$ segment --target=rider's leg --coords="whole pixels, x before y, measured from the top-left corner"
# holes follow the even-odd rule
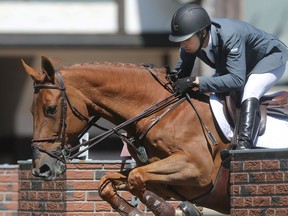
[[[272,88],[281,77],[285,70],[285,64],[273,70],[265,73],[259,74],[251,74],[248,79],[243,92],[241,107],[240,115],[240,119],[238,127],[238,139],[236,149],[248,149],[252,148],[255,143],[259,129],[260,120],[259,99]]]
[[[238,134],[237,149],[250,149],[252,148],[257,136],[259,130],[260,120],[261,119],[260,112],[259,100],[257,98],[251,97],[253,98],[249,98],[242,102],[241,107],[239,126],[238,130]]]

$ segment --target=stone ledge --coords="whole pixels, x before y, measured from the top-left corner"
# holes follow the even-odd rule
[[[288,149],[253,149],[249,150],[230,150],[229,152],[232,156],[232,160],[236,161],[241,160],[249,160],[276,159],[283,159],[288,158]]]

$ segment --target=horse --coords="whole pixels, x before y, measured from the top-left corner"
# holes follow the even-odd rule
[[[78,137],[87,127],[92,117],[103,118],[118,126],[124,123],[123,127],[130,137],[124,137],[130,144],[128,148],[131,155],[136,162],[136,168],[107,174],[101,178],[99,186],[99,194],[103,200],[107,201],[120,215],[145,215],[137,207],[133,206],[117,194],[117,190],[126,190],[135,196],[156,215],[166,216],[183,215],[199,215],[185,213],[187,205],[176,209],[166,200],[170,199],[182,201],[188,201],[224,213],[230,213],[229,189],[227,185],[229,172],[221,166],[221,150],[227,147],[227,141],[220,135],[209,104],[209,96],[202,94],[190,93],[190,100],[175,96],[166,85],[166,68],[129,64],[102,62],[97,62],[65,66],[55,69],[53,63],[46,57],[42,57],[41,65],[43,70],[38,70],[21,61],[26,72],[34,81],[34,96],[31,108],[33,119],[32,164],[32,175],[48,180],[54,180],[66,170],[65,166],[70,150],[78,144]],[[118,128],[113,128],[111,133],[117,132]],[[213,139],[209,139],[209,135],[213,134]]]

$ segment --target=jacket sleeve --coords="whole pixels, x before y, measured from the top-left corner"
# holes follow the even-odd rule
[[[181,78],[187,77],[191,75],[194,65],[196,57],[194,54],[187,53],[184,49],[180,48],[179,53],[180,51],[179,59],[176,65],[175,69],[178,73],[178,77]]]
[[[233,90],[238,90],[244,87],[246,79],[246,65],[245,44],[245,40],[238,34],[233,34],[227,41],[224,45],[222,53],[222,59],[226,59],[225,66],[225,71],[219,71],[218,67],[215,72],[220,75],[213,77],[199,77],[199,87],[200,91],[205,92],[227,92]]]

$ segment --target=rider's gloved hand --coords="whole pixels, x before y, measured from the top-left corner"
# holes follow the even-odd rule
[[[197,87],[198,87],[198,84],[194,83],[194,82],[196,78],[195,76],[191,76],[193,77],[189,77],[178,79],[175,83],[174,81],[173,88],[176,94],[183,94],[192,90],[192,88]]]

